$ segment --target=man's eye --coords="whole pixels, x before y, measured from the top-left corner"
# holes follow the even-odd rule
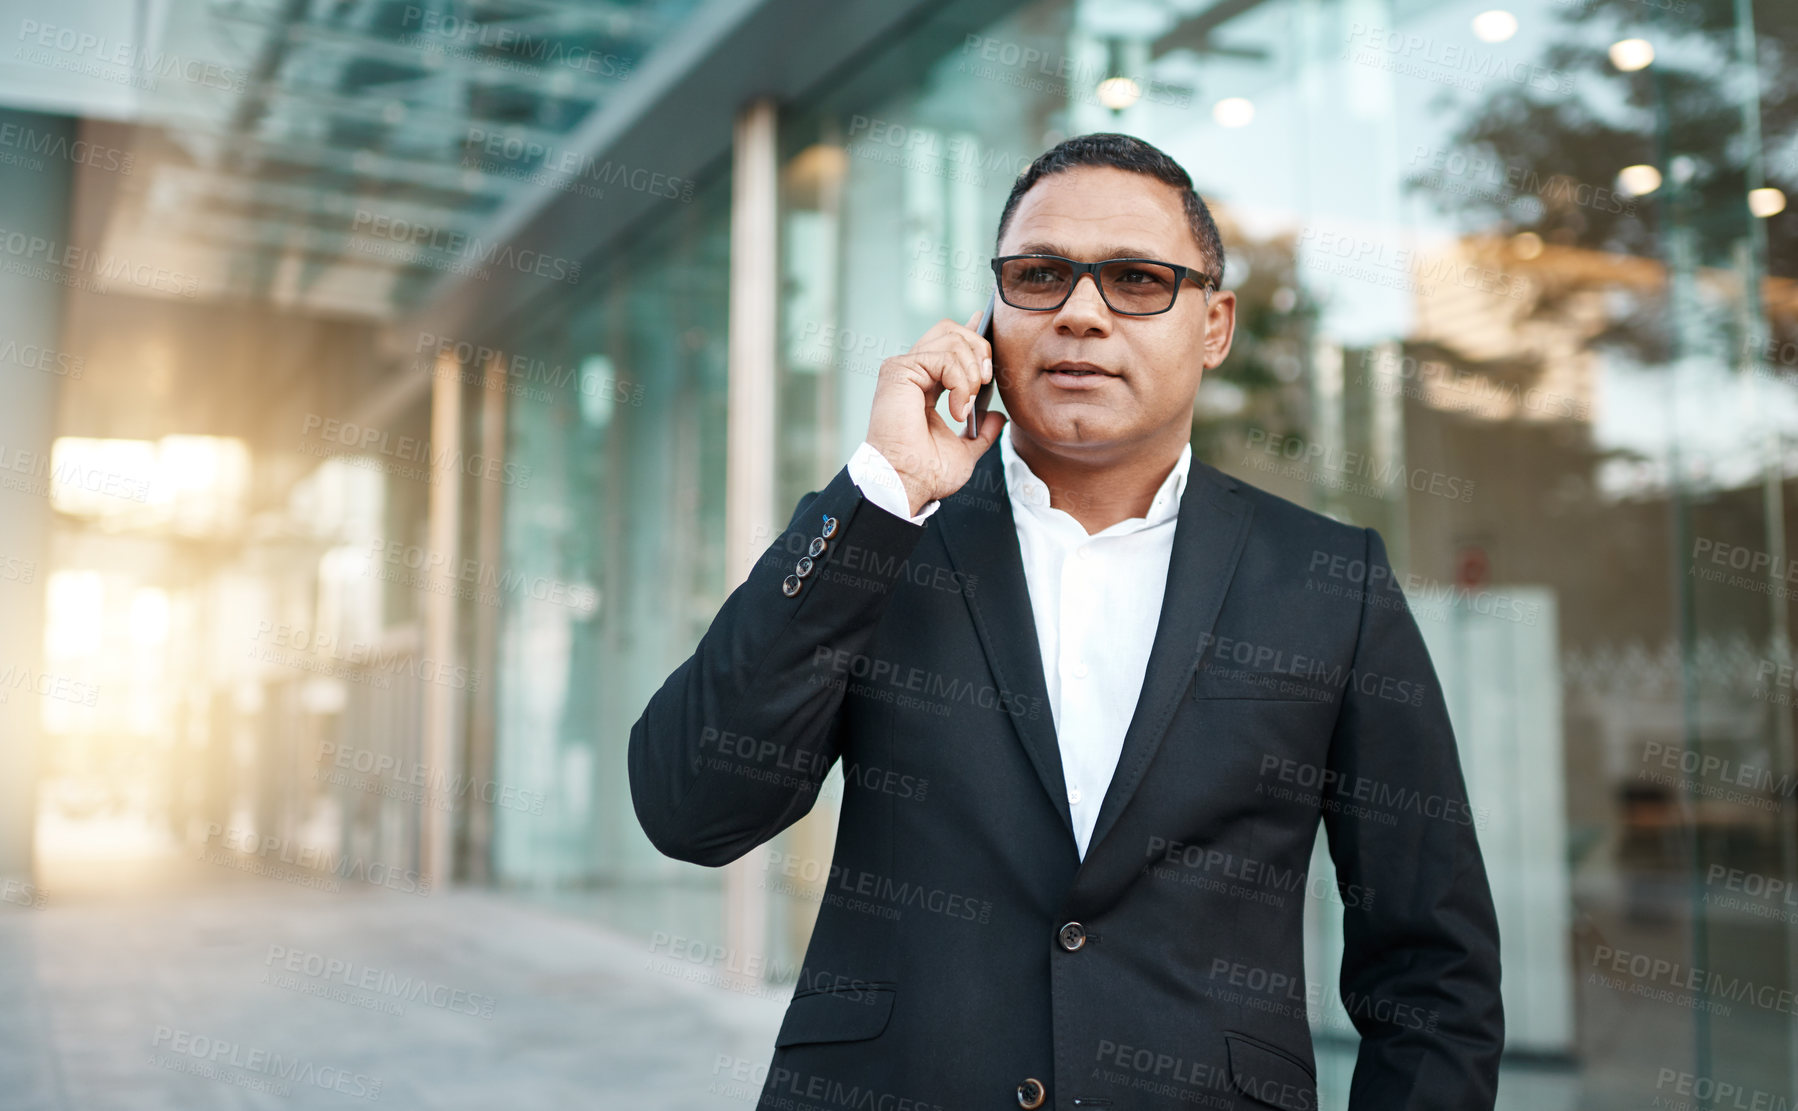
[[[1020,277],[1021,281],[1033,284],[1050,284],[1062,280],[1061,274],[1052,268],[1044,267],[1032,267],[1023,271]]]
[[[1166,285],[1166,280],[1165,276],[1154,271],[1137,268],[1129,268],[1119,272],[1114,280],[1120,285]]]

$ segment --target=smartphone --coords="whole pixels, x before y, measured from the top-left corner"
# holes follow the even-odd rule
[[[989,407],[991,395],[998,376],[998,369],[995,362],[992,380],[981,385],[969,413],[963,435],[970,440],[977,439],[979,428]],[[996,301],[996,291],[990,294],[976,331],[991,344],[993,340],[993,319]]]

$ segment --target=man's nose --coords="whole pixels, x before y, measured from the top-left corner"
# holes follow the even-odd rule
[[[1056,322],[1058,330],[1078,335],[1107,334],[1111,326],[1111,312],[1101,295],[1096,274],[1082,274],[1076,281],[1074,289],[1059,311]]]

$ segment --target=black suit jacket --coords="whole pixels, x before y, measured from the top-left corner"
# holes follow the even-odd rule
[[[1344,916],[1343,1005],[1362,1038],[1349,1098],[1352,1111],[1476,1111],[1493,1107],[1503,1034],[1497,926],[1448,716],[1432,666],[1376,532],[1342,525],[1193,461],[1177,520],[1164,599],[1142,690],[1084,861],[1076,848],[1025,578],[998,450],[987,450],[968,484],[919,527],[867,502],[844,469],[812,496],[721,609],[698,648],[653,697],[629,738],[629,771],[636,816],[665,854],[711,867],[734,861],[807,813],[830,766],[841,761],[846,782],[832,862],[774,860],[765,867],[776,889],[815,892],[821,908],[762,1094],[762,1107],[969,1111],[1008,1108],[1317,1108],[1308,1013],[1331,989],[1305,979],[1301,922],[1305,898],[1339,903]],[[1318,821],[1324,822],[1336,877],[1307,877]]]

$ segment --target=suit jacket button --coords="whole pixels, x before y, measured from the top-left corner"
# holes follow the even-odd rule
[[[799,559],[795,567],[795,574],[802,579],[808,576],[812,571],[814,567],[814,562],[811,557],[807,556]]]
[[[812,540],[808,549],[808,556],[815,558],[824,553],[827,546],[826,540],[822,537],[817,537]]]
[[[783,582],[782,587],[783,593],[790,598],[798,593],[802,585],[801,580],[798,575],[788,575]]]
[[[836,518],[831,516],[824,516],[820,534],[827,539],[835,535],[838,528],[838,522]]]
[[[1086,943],[1087,935],[1081,923],[1077,922],[1070,922],[1061,927],[1058,933],[1058,939],[1061,947],[1070,952],[1079,950]]]
[[[1046,1090],[1041,1081],[1035,1078],[1027,1078],[1017,1086],[1017,1098],[1020,1107],[1033,1111],[1043,1106],[1046,1098]]]

